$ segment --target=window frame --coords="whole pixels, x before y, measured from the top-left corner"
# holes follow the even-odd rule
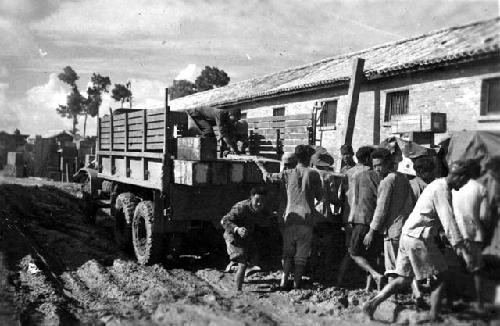
[[[481,89],[480,112],[480,117],[486,118],[489,117],[493,117],[500,116],[500,104],[496,111],[491,111],[491,113],[489,109],[490,99],[490,91],[492,82],[497,82],[500,87],[500,76],[496,77],[486,78],[481,80]],[[500,103],[500,94],[497,103]],[[500,93],[495,93],[498,94]]]
[[[383,119],[383,123],[386,124],[390,125],[392,120],[393,115],[394,116],[400,116],[405,115],[410,113],[410,98],[409,96],[410,90],[406,88],[402,89],[396,89],[388,91],[385,92],[385,109]],[[399,94],[403,93],[407,96],[406,105],[406,112],[399,114],[392,114],[391,109],[389,106],[390,100],[389,102],[389,98],[392,96],[399,93]]]
[[[286,107],[284,106],[280,106],[278,107],[274,107],[272,113],[273,117],[284,117],[286,112]],[[280,113],[281,114],[276,114],[276,113]]]
[[[330,99],[326,99],[322,101],[322,108],[318,121],[318,127],[322,130],[328,130],[335,129],[337,128],[338,118],[338,106],[339,102],[338,98],[332,98]],[[328,122],[328,103],[335,103],[335,110],[333,122],[331,123]],[[326,124],[323,123],[326,121]]]

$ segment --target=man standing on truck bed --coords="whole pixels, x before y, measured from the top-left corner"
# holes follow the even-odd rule
[[[200,108],[190,109],[186,111],[189,117],[191,117],[201,133],[201,138],[216,137],[212,126],[217,126],[219,134],[219,138],[223,140],[227,144],[229,151],[235,153],[244,152],[248,137],[247,132],[241,130],[242,124],[240,121],[241,113],[239,109],[227,110],[211,107],[198,107]],[[238,140],[242,143],[240,149],[238,145]]]

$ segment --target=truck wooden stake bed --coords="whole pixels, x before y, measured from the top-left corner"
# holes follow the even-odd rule
[[[132,246],[139,263],[148,264],[159,262],[169,254],[177,254],[182,243],[183,236],[195,231],[211,240],[222,239],[221,232],[216,232],[221,218],[235,203],[248,197],[251,187],[262,180],[254,161],[231,159],[218,159],[210,162],[200,161],[188,161],[176,159],[177,136],[173,135],[174,125],[179,131],[187,123],[185,112],[170,112],[167,100],[164,108],[147,110],[118,110],[98,119],[95,169],[84,169],[86,179],[82,195],[85,204],[88,222],[94,222],[97,209],[101,207],[109,207],[115,222],[115,239],[123,249]],[[273,164],[271,169],[278,170],[280,164]]]

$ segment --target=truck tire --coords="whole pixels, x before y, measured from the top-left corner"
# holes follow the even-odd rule
[[[139,264],[146,265],[151,265],[161,261],[162,244],[163,234],[154,232],[154,216],[153,201],[142,201],[136,207],[132,224],[132,235],[134,251]]]
[[[114,231],[114,235],[115,241],[119,248],[123,250],[128,251],[132,248],[132,232],[131,228],[134,212],[137,205],[140,201],[140,199],[130,192],[126,192],[118,195],[116,199],[114,214],[115,224]]]

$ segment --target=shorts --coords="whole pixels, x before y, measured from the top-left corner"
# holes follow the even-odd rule
[[[411,237],[403,234],[400,239],[398,253],[396,263],[396,268],[395,273],[401,276],[408,277],[415,277],[417,281],[426,279],[437,275],[447,270],[447,266],[445,258],[437,246],[436,242],[433,238],[427,239]]]
[[[470,250],[459,250],[458,254],[464,261],[467,269],[470,273],[480,271],[484,264],[482,256],[482,242],[474,242],[470,241]]]
[[[395,274],[397,256],[399,248],[399,238],[394,239],[390,239],[386,238],[385,240],[384,238],[384,257],[385,273],[383,274],[388,275]]]
[[[225,240],[226,244],[227,252],[230,260],[239,263],[244,264],[248,263],[250,258],[250,254],[252,250],[252,240],[248,237],[243,239],[237,235],[232,234],[225,231],[223,236]]]
[[[313,235],[313,227],[304,225],[288,225],[283,230],[283,251],[282,258],[285,260],[294,260],[295,264],[300,265],[306,265],[308,257],[309,257],[311,250]]]
[[[372,243],[368,249],[367,249],[363,243],[365,237],[371,228],[367,225],[361,224],[352,224],[352,230],[351,234],[349,247],[348,251],[350,255],[355,256],[360,256],[370,260],[375,261],[377,257],[379,257],[383,249],[383,236],[377,232],[375,232],[374,237]]]

